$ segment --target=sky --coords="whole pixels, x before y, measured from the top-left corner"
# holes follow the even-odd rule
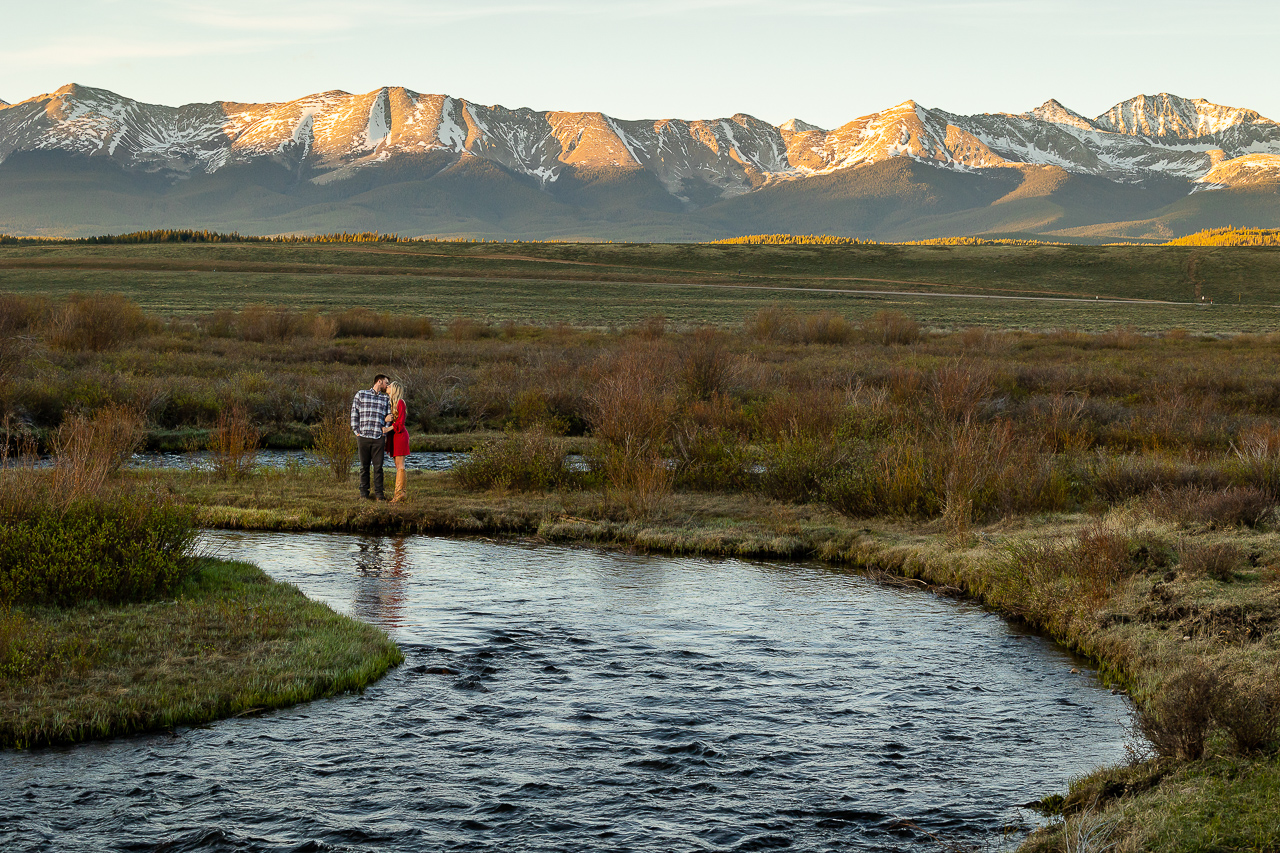
[[[0,13],[6,35],[0,55],[0,98],[15,103],[72,82],[111,90],[140,101],[172,105],[219,100],[250,102],[286,101],[333,88],[360,93],[391,85],[461,97],[484,104],[550,110],[599,110],[623,119],[721,117],[743,112],[776,124],[794,116],[827,128],[908,100],[958,113],[1025,112],[1053,97],[1090,118],[1135,95],[1166,92],[1251,108],[1280,121],[1274,46],[1280,33],[1280,4],[1273,1],[1025,0],[910,2],[671,0],[466,0],[457,3],[402,0],[217,1],[134,0],[10,3]]]

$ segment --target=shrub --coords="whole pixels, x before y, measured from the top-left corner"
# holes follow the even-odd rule
[[[226,407],[219,413],[218,420],[209,437],[209,448],[215,473],[224,478],[239,478],[252,470],[260,437],[258,431],[251,422],[244,404],[236,403]]]
[[[1241,565],[1244,555],[1240,548],[1229,543],[1199,544],[1188,543],[1179,548],[1179,565],[1190,577],[1202,577],[1207,575],[1217,580],[1225,582],[1232,580],[1236,569]]]
[[[324,462],[338,481],[346,481],[349,477],[356,454],[356,442],[354,434],[351,429],[349,411],[342,406],[325,412],[311,428],[312,438],[312,452]]]
[[[863,333],[869,341],[886,345],[914,344],[921,339],[921,329],[917,321],[901,312],[895,311],[880,311],[863,323]]]
[[[53,442],[54,458],[53,493],[63,503],[99,493],[108,477],[119,469],[141,445],[146,433],[144,422],[138,413],[124,406],[112,405],[101,409],[92,419],[78,415],[64,422],[56,432]]]
[[[1129,498],[1144,495],[1157,489],[1168,490],[1193,486],[1203,488],[1223,488],[1228,484],[1226,475],[1211,467],[1200,467],[1166,458],[1135,455],[1115,456],[1099,452],[1088,469],[1080,473],[1086,489],[1111,502],[1119,502]]]
[[[790,343],[835,345],[848,343],[853,338],[854,328],[844,316],[834,311],[826,310],[799,315],[791,309],[775,304],[760,309],[748,317],[744,323],[743,331],[749,337],[762,341]]]
[[[1212,694],[1211,713],[1214,721],[1228,733],[1237,751],[1242,754],[1260,753],[1275,742],[1280,731],[1280,686],[1273,681],[1250,680],[1239,674],[1223,677],[1217,690]]]
[[[568,449],[565,440],[543,427],[537,427],[523,432],[509,432],[502,438],[488,443],[476,450],[452,469],[452,476],[464,488],[479,490],[494,488],[522,491],[544,491],[578,485],[582,476],[567,464]]]
[[[62,508],[51,502],[17,496],[14,489],[31,489],[34,484],[11,475],[0,491],[0,609],[16,604],[73,605],[89,600],[118,602],[148,599],[172,590],[186,575],[195,538],[194,513],[152,495],[125,494],[79,498]]]
[[[101,351],[113,348],[124,342],[136,339],[150,328],[151,322],[138,305],[119,294],[101,293],[97,294],[72,294],[60,309],[54,311],[50,320],[47,338],[50,345],[60,349]]]
[[[425,317],[416,317],[404,314],[378,313],[362,307],[356,307],[325,318],[334,324],[334,333],[339,337],[384,337],[429,339],[434,336],[434,326],[431,320]]]
[[[714,328],[701,328],[692,333],[684,342],[680,366],[680,379],[685,392],[692,398],[698,400],[708,400],[727,391],[733,374],[734,360],[725,344],[724,335]]]
[[[644,448],[634,445],[601,444],[595,448],[589,458],[593,470],[600,472],[604,479],[606,497],[620,505],[632,518],[648,518],[660,512],[671,492],[675,478],[675,466],[655,447]]]
[[[1225,489],[1217,490],[1191,486],[1166,491],[1158,489],[1146,498],[1146,506],[1153,515],[1175,521],[1183,525],[1204,524],[1213,527],[1240,526],[1257,527],[1272,517],[1275,510],[1275,502],[1271,495],[1259,488],[1246,486],[1231,486]]]
[[[1199,760],[1203,755],[1206,738],[1210,725],[1215,692],[1218,687],[1219,679],[1216,673],[1198,662],[1188,665],[1170,678],[1156,696],[1136,708],[1136,730],[1150,742],[1158,755],[1184,760]]]
[[[658,340],[666,335],[668,323],[667,316],[660,314],[656,314],[645,318],[636,324],[633,328],[633,333],[646,340]]]
[[[16,294],[0,293],[0,337],[32,332],[44,321],[51,311],[49,301],[43,297],[22,296]]]
[[[877,450],[865,442],[859,442],[849,447],[847,459],[843,472],[836,475],[824,485],[822,498],[840,513],[856,518],[881,515],[932,516],[940,510],[942,502],[935,459],[931,458],[924,445],[905,435],[890,441]]]
[[[931,377],[930,389],[937,411],[946,419],[967,421],[973,418],[980,406],[989,400],[994,388],[989,368],[970,362],[960,362],[939,367]]]
[[[783,436],[765,448],[762,459],[763,471],[760,476],[759,487],[764,494],[776,500],[802,502],[822,497],[825,484],[836,477],[848,465],[849,453],[846,447],[811,436],[801,435]]]
[[[750,468],[754,460],[739,436],[720,429],[708,428],[686,422],[678,426],[672,438],[676,484],[684,488],[708,491],[727,491],[745,488],[751,480]]]
[[[253,304],[245,307],[236,319],[234,324],[239,337],[244,340],[254,342],[284,342],[309,330],[314,320],[314,315],[301,314],[283,306],[270,306],[262,304]]]

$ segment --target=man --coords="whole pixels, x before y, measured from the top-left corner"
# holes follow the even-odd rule
[[[383,472],[386,428],[385,423],[390,406],[386,390],[390,380],[386,375],[377,374],[371,389],[359,390],[353,400],[350,417],[352,430],[356,437],[358,454],[361,468],[360,481],[360,496],[364,499],[384,500],[384,477]],[[370,471],[371,465],[373,470],[372,496],[370,492]]]

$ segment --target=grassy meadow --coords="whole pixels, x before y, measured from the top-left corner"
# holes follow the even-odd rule
[[[735,325],[766,304],[779,300],[801,311],[835,310],[859,320],[886,308],[904,311],[928,328],[955,329],[978,325],[998,328],[1103,330],[1125,325],[1144,331],[1178,328],[1207,333],[1262,332],[1280,324],[1280,254],[1268,247],[861,245],[850,246],[784,245],[485,243],[417,242],[409,243],[253,243],[0,246],[0,291],[59,297],[82,291],[118,291],[155,314],[195,315],[257,303],[334,312],[358,306],[446,321],[457,316],[486,321],[606,327],[630,325],[658,313],[681,325]],[[1107,299],[1140,300],[1173,304],[1110,304]],[[1044,299],[1095,300],[1093,305]],[[1198,295],[1214,301],[1213,307],[1197,304]]]
[[[1273,785],[1280,772],[1280,610],[1280,254],[1271,248],[991,246],[694,246],[390,243],[0,247],[0,437],[8,466],[39,451],[69,458],[79,431],[215,453],[214,472],[112,470],[72,477],[55,465],[49,483],[92,481],[163,498],[198,525],[256,529],[507,534],[649,551],[825,560],[837,570],[871,571],[887,581],[975,599],[1090,656],[1136,703],[1133,761],[1092,775],[1042,803],[1055,822],[1026,842],[1027,850],[1139,850],[1280,850],[1280,814]],[[414,472],[407,505],[359,502],[350,475],[352,444],[345,421],[352,393],[383,371],[405,383],[414,445],[473,449],[453,473]],[[252,465],[261,444],[310,447],[326,466],[265,471]],[[959,295],[1080,298],[1080,302],[971,298]],[[875,289],[879,296],[823,293],[823,289]]]

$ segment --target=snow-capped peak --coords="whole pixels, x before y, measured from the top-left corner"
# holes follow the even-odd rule
[[[817,131],[826,133],[825,129],[804,121],[797,118],[793,118],[783,122],[778,126],[781,131],[792,133],[801,133]]]
[[[707,196],[705,186],[721,198],[751,192],[770,183],[866,166],[892,158],[906,158],[940,168],[966,170],[1041,164],[1132,183],[1157,174],[1195,180],[1215,169],[1215,175],[1272,175],[1275,163],[1257,157],[1234,168],[1218,168],[1246,155],[1280,155],[1280,125],[1251,111],[1167,94],[1133,97],[1092,121],[1052,99],[1026,114],[956,115],[908,100],[829,131],[795,118],[774,126],[746,114],[707,120],[620,120],[595,112],[548,112],[475,104],[460,98],[388,86],[362,95],[333,90],[283,103],[247,104],[224,102],[173,107],[140,103],[106,90],[73,84],[10,106],[0,101],[0,163],[15,152],[54,149],[86,156],[107,157],[127,168],[181,175],[267,158],[323,184],[408,154],[480,158],[549,186],[569,170],[645,170],[686,204]]]
[[[1045,103],[1023,116],[1027,118],[1033,118],[1050,123],[1070,126],[1082,129],[1093,129],[1093,122],[1054,99],[1049,99]]]

